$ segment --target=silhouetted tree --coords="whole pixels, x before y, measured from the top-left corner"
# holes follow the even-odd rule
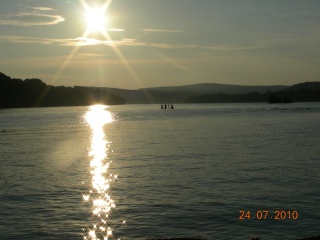
[[[90,105],[98,103],[109,105],[122,104],[126,101],[122,97],[112,94],[105,88],[77,87],[68,87],[58,86],[58,87],[47,85],[39,79],[28,79],[24,80],[11,78],[0,72],[0,108],[34,107],[70,106],[75,106]]]

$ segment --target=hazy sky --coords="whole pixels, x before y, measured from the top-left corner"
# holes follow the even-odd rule
[[[0,0],[0,71],[12,77],[21,78],[40,78],[48,84],[70,86],[78,85],[87,86],[100,86],[133,89],[144,87],[183,85],[208,82],[245,85],[291,85],[299,82],[312,81],[320,81],[320,0],[112,0],[28,0]],[[105,7],[104,21],[95,24],[100,27],[100,31],[88,28],[86,9],[93,9],[98,6]]]

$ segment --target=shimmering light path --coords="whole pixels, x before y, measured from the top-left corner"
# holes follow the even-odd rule
[[[89,154],[90,159],[91,189],[87,195],[83,195],[83,200],[90,203],[92,207],[92,211],[93,221],[91,229],[88,229],[83,239],[101,239],[105,240],[113,238],[113,230],[108,221],[110,211],[115,208],[115,204],[109,193],[110,185],[118,176],[109,173],[108,171],[111,161],[108,160],[107,152],[108,150],[108,143],[105,136],[104,127],[107,123],[111,123],[113,120],[111,113],[106,110],[107,106],[99,105],[90,106],[88,111],[85,115],[85,120],[90,126],[92,131],[91,146]]]

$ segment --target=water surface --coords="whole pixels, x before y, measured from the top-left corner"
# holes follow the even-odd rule
[[[249,239],[253,236],[258,236],[262,239],[293,239],[307,236],[320,235],[318,228],[320,224],[320,124],[320,103],[295,103],[280,105],[256,104],[222,104],[176,105],[174,110],[161,110],[159,105],[134,105],[112,106],[105,109],[113,120],[101,125],[105,149],[104,164],[109,164],[105,173],[106,179],[118,175],[117,179],[110,180],[110,188],[106,192],[116,204],[110,211],[106,225],[112,227],[112,235],[108,239],[135,239],[177,237],[200,237],[208,239]],[[100,220],[93,212],[93,203],[83,198],[92,192],[91,154],[94,130],[85,118],[90,107],[67,107],[62,108],[14,109],[0,110],[0,230],[2,239],[82,239],[90,236],[90,232]],[[270,218],[276,210],[298,211],[299,219],[276,220],[269,218],[265,220],[249,219],[239,220],[239,210],[255,212],[268,209]]]

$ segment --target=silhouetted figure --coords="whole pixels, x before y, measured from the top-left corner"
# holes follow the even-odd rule
[[[171,109],[174,109],[173,105],[171,103]]]
[[[167,104],[166,105],[165,103],[164,108],[167,109]]]
[[[161,104],[161,109],[164,109],[163,104]]]

